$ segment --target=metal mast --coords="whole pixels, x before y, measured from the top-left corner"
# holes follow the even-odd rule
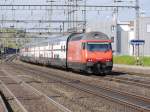
[[[139,31],[139,21],[140,13],[139,0],[136,0],[136,9],[135,7],[136,11],[136,31],[135,35],[137,40],[141,39],[140,38]],[[139,45],[136,47],[137,51],[137,60],[136,58],[137,62],[137,65],[141,64],[140,63],[140,46]]]
[[[48,1],[50,0],[45,1],[48,3],[50,3],[50,7],[51,8],[47,9],[48,15],[48,20],[51,21],[52,19],[53,9],[52,5],[54,4],[52,3],[56,1],[52,0]],[[51,32],[51,24],[50,22],[48,26],[49,28],[49,32]]]
[[[139,0],[136,0],[136,37],[139,41],[139,18],[140,16],[139,11],[140,9],[139,4]]]
[[[118,52],[119,51],[117,45],[118,47],[118,7],[114,7],[116,8],[113,8],[113,24],[111,30],[112,28],[112,32],[114,34],[112,34],[115,45],[114,43],[114,49],[116,52],[117,54]],[[114,2],[113,6],[114,5],[118,6],[118,1],[116,0],[112,1]]]
[[[84,0],[84,23],[83,28],[83,32],[86,32],[86,28],[87,22],[86,17],[87,19],[86,14],[86,7],[87,3],[86,0]]]

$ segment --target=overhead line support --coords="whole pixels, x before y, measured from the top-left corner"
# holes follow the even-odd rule
[[[78,7],[78,10],[85,10],[85,6],[86,8],[86,10],[89,11],[98,11],[103,9],[101,8],[108,8],[106,9],[110,8],[111,11],[112,9],[113,8],[134,8],[135,10],[136,6],[132,6],[131,4],[131,6],[127,5],[128,6],[122,5],[124,6],[119,5],[121,6],[111,5],[98,5],[100,6],[96,5],[85,5],[87,6],[83,5],[76,5],[78,6],[74,5],[51,5],[53,6],[49,5],[0,5],[0,10],[46,10],[51,9],[48,7],[52,7],[54,11],[55,10],[67,10],[69,6],[70,7]]]

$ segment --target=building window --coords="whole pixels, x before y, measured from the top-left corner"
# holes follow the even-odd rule
[[[147,24],[147,32],[150,33],[150,24]]]
[[[115,30],[115,26],[113,24],[111,27],[111,32],[114,32]]]

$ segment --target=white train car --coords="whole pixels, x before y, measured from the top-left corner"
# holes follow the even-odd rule
[[[31,43],[25,46],[20,50],[20,54],[21,60],[25,61],[30,62],[41,64],[48,65],[54,65],[64,67],[66,67],[67,49],[67,41],[68,37],[70,34],[68,35],[61,36],[55,37],[57,36],[51,37],[47,37],[48,39],[38,42]]]

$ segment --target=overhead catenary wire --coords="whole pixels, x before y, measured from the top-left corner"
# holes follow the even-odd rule
[[[49,32],[53,32],[52,28],[53,29],[59,28],[59,32],[60,32],[62,28],[64,33],[68,29],[73,29],[76,31],[80,29],[86,29],[87,19],[87,12],[90,11],[98,11],[100,14],[100,11],[111,11],[115,8],[120,9],[118,10],[127,9],[135,9],[136,7],[136,6],[131,4],[127,5],[93,5],[87,4],[87,1],[85,0],[50,0],[42,4],[41,2],[41,5],[38,1],[36,4],[32,4],[35,3],[30,1],[31,0],[26,1],[20,0],[22,1],[14,0],[8,0],[4,3],[1,3],[0,6],[0,10],[3,11],[7,11],[14,10],[16,17],[16,18],[7,19],[8,17],[4,19],[4,23],[10,24],[14,24],[15,22],[15,26],[19,27],[24,24],[24,29],[27,29],[29,25],[30,26],[32,27],[36,25],[37,23],[39,28],[42,23],[42,27],[45,27],[45,29],[46,29],[48,25],[49,29]],[[19,14],[20,10],[22,13],[26,12],[26,15],[28,15],[28,11],[30,13],[30,17],[34,22],[32,25],[30,20],[30,23],[29,20],[23,20],[17,19],[17,15],[19,18]],[[46,14],[41,12],[43,11],[48,11],[50,12],[47,16],[43,15],[42,16],[39,21],[37,20],[34,21],[35,17],[37,16],[35,13],[39,12],[40,14]],[[56,20],[55,15],[56,15],[57,11],[62,12],[64,15],[61,20]],[[26,25],[23,23],[24,21],[26,24]],[[55,20],[51,20],[54,18]],[[45,16],[44,20],[43,18]],[[38,17],[39,19],[39,14]],[[55,22],[58,21],[60,22]],[[46,31],[47,33],[47,30],[45,30]]]

